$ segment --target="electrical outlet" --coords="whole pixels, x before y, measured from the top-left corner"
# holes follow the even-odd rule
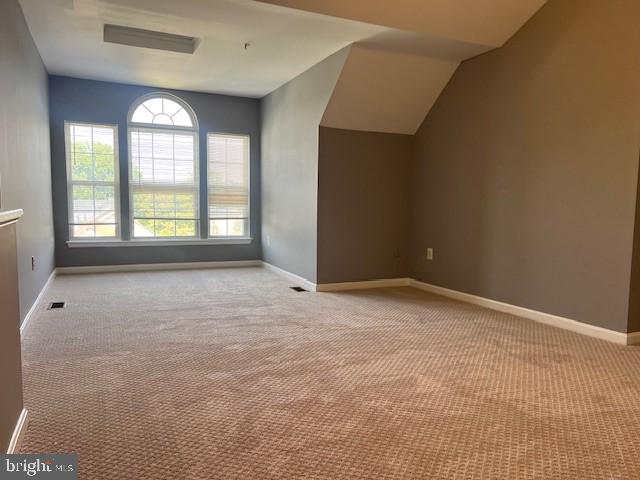
[[[402,254],[401,250],[400,248],[396,248],[394,251],[394,258],[397,259],[401,258]]]
[[[427,248],[426,254],[426,258],[428,261],[432,261],[434,258],[434,249],[432,248]]]
[[[32,256],[31,259],[31,270],[34,271],[35,269],[36,264],[35,259],[36,258]]]

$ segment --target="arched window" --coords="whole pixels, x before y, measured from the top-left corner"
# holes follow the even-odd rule
[[[195,122],[195,115],[187,104],[176,98],[164,94],[162,95],[154,95],[150,98],[144,97],[142,102],[138,101],[137,106],[133,112],[130,119],[131,123],[158,125],[190,128],[194,128]]]
[[[199,213],[198,132],[196,116],[188,104],[175,96],[163,93],[142,96],[131,108],[129,116],[129,138],[130,144],[129,167],[130,189],[130,213],[133,238],[198,238],[200,229]]]

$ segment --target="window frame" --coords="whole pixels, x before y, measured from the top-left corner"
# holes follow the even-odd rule
[[[64,121],[65,164],[66,168],[67,216],[67,222],[68,242],[83,243],[96,243],[121,241],[122,230],[121,223],[120,196],[119,135],[118,124],[109,124],[67,120],[69,121]],[[96,184],[111,185],[111,182],[82,181],[75,181],[71,178],[73,172],[71,162],[70,128],[75,125],[96,128],[107,128],[113,130],[114,146],[114,178],[113,182],[114,192],[114,207],[115,229],[115,236],[106,236],[78,237],[73,235],[73,228],[76,224],[72,222],[74,213],[73,204],[73,186],[76,184],[83,184],[95,186]],[[95,216],[94,218],[94,229],[95,227]]]
[[[253,243],[251,220],[251,135],[247,133],[230,133],[222,131],[201,132],[197,116],[189,103],[182,98],[167,92],[158,91],[139,96],[128,108],[126,121],[113,124],[97,122],[64,120],[64,131],[67,203],[67,227],[68,237],[66,243],[69,248],[169,246],[182,245],[247,245]],[[134,129],[169,132],[175,134],[190,133],[194,139],[194,186],[197,212],[195,236],[183,237],[134,237],[134,205],[133,198],[134,186],[131,182],[133,177],[131,131]],[[113,184],[114,190],[114,210],[116,235],[108,237],[73,237],[73,186],[79,183],[72,180],[70,133],[70,125],[112,129],[114,137],[114,159],[115,167]],[[242,137],[247,139],[247,191],[248,195],[247,214],[247,230],[243,236],[213,236],[210,231],[209,204],[209,159],[208,144],[210,135],[218,135]],[[134,111],[150,98],[166,98],[179,104],[190,116],[193,126],[189,127],[161,124],[151,124],[131,121]],[[120,131],[125,128],[127,149],[126,178],[121,178]],[[129,233],[127,238],[123,239],[123,222],[128,213]],[[129,203],[128,212],[122,211],[125,188]],[[206,157],[201,159],[201,144],[204,135]],[[204,233],[202,220],[206,221],[206,237]],[[203,171],[206,176],[204,179],[200,176]],[[201,203],[205,200],[205,212]],[[96,181],[85,183],[95,185]],[[180,184],[170,184],[179,188]],[[206,192],[201,192],[204,184]],[[202,168],[203,160],[207,164]]]
[[[190,132],[192,131],[198,133],[199,131],[199,125],[197,117],[192,107],[183,99],[175,95],[165,92],[151,92],[137,98],[131,105],[127,113],[127,126],[146,127],[156,128],[156,124],[160,128],[166,127],[172,130],[182,130]],[[192,121],[193,127],[177,126],[175,125],[171,126],[164,124],[157,124],[138,122],[133,122],[132,119],[134,114],[138,107],[142,106],[147,101],[154,98],[162,98],[170,100],[180,105],[189,115]]]
[[[216,131],[207,132],[206,139],[206,164],[207,170],[206,174],[207,186],[207,214],[208,240],[241,240],[251,239],[251,136],[248,134],[241,134]],[[209,148],[209,138],[216,135],[231,137],[245,138],[247,142],[246,148],[247,188],[247,230],[242,236],[213,236],[210,226],[211,220],[210,214],[209,195],[210,187],[209,183],[210,173]]]
[[[191,106],[184,100],[174,95],[164,92],[152,92],[138,98],[130,107],[127,116],[128,176],[129,219],[130,243],[160,244],[168,243],[172,244],[189,243],[202,239],[200,192],[200,151],[199,146],[200,136],[198,120]],[[137,184],[133,183],[133,164],[131,135],[134,130],[168,134],[189,134],[193,136],[194,142],[194,187],[196,203],[195,228],[195,236],[169,236],[135,237],[134,188]],[[174,126],[136,122],[131,121],[134,113],[141,105],[152,98],[165,98],[177,103],[188,113],[193,123],[193,127]],[[179,189],[180,185],[176,184],[166,185],[170,188]],[[162,183],[157,188],[162,189]],[[184,185],[185,190],[190,188]],[[153,184],[150,188],[154,188]]]

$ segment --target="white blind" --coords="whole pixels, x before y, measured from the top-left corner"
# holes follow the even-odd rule
[[[70,123],[65,123],[65,130],[69,207],[69,221],[70,239],[105,238],[114,238],[119,236],[118,186],[119,179],[118,174],[117,128],[113,126]]]
[[[198,187],[198,174],[196,152],[197,137],[195,133],[151,128],[130,128],[130,182],[134,238],[166,237],[197,237],[199,230]]]
[[[250,144],[248,136],[209,133],[208,138],[208,201],[209,235],[213,237],[244,236],[249,236],[249,154]]]

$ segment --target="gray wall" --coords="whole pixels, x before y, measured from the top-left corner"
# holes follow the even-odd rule
[[[262,181],[263,257],[265,261],[314,282],[316,282],[318,169],[318,132],[321,119],[349,51],[348,47],[334,54],[262,99]]]
[[[321,127],[319,141],[318,245],[318,283],[326,283],[403,277],[407,276],[407,249],[409,210],[409,170],[412,152],[413,136],[355,131]]]
[[[2,1],[0,8],[0,178],[1,206],[6,209],[21,208],[26,212],[17,227],[18,265],[20,289],[20,305],[21,319],[25,317],[54,268],[54,241],[52,216],[47,75],[38,52],[32,39],[17,0]],[[31,271],[31,256],[36,259],[36,269]]]
[[[419,280],[620,331],[627,331],[629,288],[637,185],[640,120],[640,4],[635,0],[552,0],[502,48],[463,63],[417,133],[412,193],[411,270]],[[435,247],[435,261],[425,261],[425,248]]]
[[[56,76],[49,76],[50,98],[51,148],[53,175],[53,191],[57,266],[69,266],[239,260],[259,259],[261,254],[260,239],[260,100],[238,97],[161,89]],[[250,228],[253,241],[248,245],[197,245],[78,248],[69,248],[66,243],[68,239],[68,223],[64,121],[90,122],[117,125],[119,130],[119,149],[122,233],[124,239],[129,239],[128,155],[127,114],[132,103],[141,96],[152,92],[169,92],[186,101],[195,111],[199,125],[200,172],[206,172],[206,136],[208,132],[249,134],[251,143],[250,175],[251,187],[251,217]],[[208,225],[207,220],[206,175],[200,175],[201,230],[206,237]]]

